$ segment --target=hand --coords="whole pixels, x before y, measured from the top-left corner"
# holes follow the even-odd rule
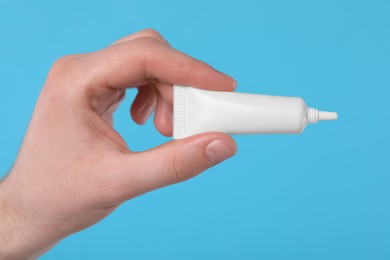
[[[154,189],[185,180],[230,157],[236,152],[236,145],[229,136],[221,133],[208,133],[170,142],[144,152],[131,152],[122,137],[112,128],[112,114],[124,96],[126,88],[138,87],[138,93],[131,107],[131,115],[135,122],[143,124],[155,110],[154,123],[159,132],[168,136],[172,134],[172,84],[189,85],[206,89],[232,91],[236,84],[232,78],[215,70],[211,67],[174,49],[154,30],[145,30],[124,38],[105,49],[93,53],[66,56],[55,62],[40,95],[22,146],[12,171],[0,185],[0,258],[15,259],[36,258],[66,236],[91,226],[109,214],[123,202]]]

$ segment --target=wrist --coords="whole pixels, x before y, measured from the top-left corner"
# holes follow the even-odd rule
[[[15,214],[10,206],[10,201],[7,195],[7,190],[5,186],[6,185],[4,181],[1,181],[0,184],[0,259],[13,259],[17,257],[16,247],[15,243],[18,239],[14,237],[14,230],[13,225],[14,227],[12,216],[16,215]]]
[[[0,184],[0,259],[34,259],[48,250],[52,246],[45,246],[40,244],[39,240],[34,238],[34,231],[35,227],[34,223],[29,223],[27,218],[23,218],[23,216],[28,217],[27,215],[22,213],[16,206],[19,202],[11,193],[6,181],[1,181]]]

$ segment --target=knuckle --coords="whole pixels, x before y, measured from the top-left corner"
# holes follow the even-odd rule
[[[71,87],[76,84],[80,84],[84,83],[83,78],[84,77],[80,77],[80,71],[82,71],[82,67],[80,63],[80,59],[85,56],[82,54],[77,55],[69,55],[63,56],[57,59],[53,64],[48,74],[44,87],[45,92],[54,93],[58,93],[59,90],[62,94],[68,93],[73,93],[77,88]]]
[[[164,163],[164,173],[168,181],[168,183],[174,183],[181,182],[189,178],[185,178],[185,174],[181,171],[180,162],[178,159],[177,153],[173,152],[172,154],[168,154],[165,158]]]
[[[193,70],[210,71],[214,71],[214,69],[207,63],[203,61],[197,59],[193,59],[191,62],[191,68],[189,69]]]
[[[60,67],[61,68],[70,58],[67,56],[63,56],[59,58],[54,62],[53,66],[52,64],[52,69],[55,69]]]
[[[153,48],[157,45],[161,44],[160,43],[158,40],[153,37],[144,37],[134,40],[139,44],[146,50]]]
[[[52,66],[50,70],[49,75],[48,77],[50,78],[55,77],[53,78],[60,77],[70,71],[71,68],[73,63],[73,56],[71,55],[67,55],[69,56],[64,56],[57,59]]]
[[[71,83],[70,85],[69,74],[67,67],[61,59],[55,63],[50,70],[45,83],[42,89],[40,96],[42,102],[46,103],[48,108],[53,106],[65,108],[62,104],[69,102],[73,102],[75,95],[73,88]],[[65,107],[68,109],[71,109],[70,105]]]
[[[77,60],[78,61],[85,57],[88,54],[72,54],[70,55],[66,55],[59,58],[54,62],[52,66],[52,70],[57,70],[61,72],[65,72],[73,68],[77,64]]]
[[[60,65],[60,66],[66,64],[70,63],[70,62],[79,57],[81,56],[79,55],[65,55],[59,58],[55,61],[53,66]]]
[[[147,36],[145,37],[150,37],[158,39],[163,39],[162,35],[156,30],[151,28],[147,28],[147,29],[142,30],[143,35]]]
[[[188,81],[188,80],[193,72],[194,74],[194,68],[196,68],[194,61],[188,60],[178,61],[176,71],[180,74],[184,81]]]

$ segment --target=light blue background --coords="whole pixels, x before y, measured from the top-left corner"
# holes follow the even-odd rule
[[[119,38],[147,27],[158,29],[173,46],[234,76],[239,84],[238,91],[279,95],[302,96],[310,106],[338,111],[340,116],[338,122],[327,122],[308,127],[302,135],[279,135],[235,136],[240,151],[234,158],[189,181],[150,193],[126,203],[102,222],[61,242],[41,259],[327,259],[390,259],[390,168],[389,164],[390,130],[390,1],[336,0],[338,1],[205,1],[124,1],[29,1],[1,0],[0,5],[0,85],[1,91],[0,114],[0,174],[5,175],[12,166],[39,93],[51,64],[61,55],[93,51],[102,48]],[[136,151],[146,149],[170,140],[159,135],[151,123],[141,127],[130,120],[128,110],[135,92],[131,90],[116,114],[116,128]]]

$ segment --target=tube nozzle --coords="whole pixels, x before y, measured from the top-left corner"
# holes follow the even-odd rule
[[[318,111],[318,109],[310,108],[308,108],[307,113],[307,118],[309,123],[317,123],[318,121],[325,120],[336,120],[338,119],[338,115],[336,112]]]
[[[338,114],[335,112],[319,111],[319,118],[320,122],[322,120],[337,120],[338,118]]]

